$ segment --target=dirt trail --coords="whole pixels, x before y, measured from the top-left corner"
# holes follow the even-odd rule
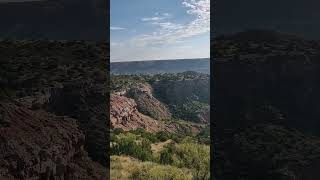
[[[174,143],[174,141],[170,139],[164,142],[162,142],[156,143],[151,145],[151,150],[154,152],[152,153],[157,153],[161,151],[164,147],[165,146],[169,144]]]

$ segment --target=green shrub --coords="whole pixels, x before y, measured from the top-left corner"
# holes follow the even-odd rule
[[[151,133],[150,133],[146,131],[142,128],[138,128],[134,130],[129,131],[131,132],[129,133],[133,133],[133,134],[141,136],[142,138],[146,138],[147,139],[151,142],[154,143],[158,142],[158,140],[155,134]]]
[[[160,163],[163,164],[172,164],[173,162],[172,153],[171,149],[166,149],[160,152]]]
[[[193,143],[183,143],[175,146],[173,150],[174,155],[173,157],[173,161],[172,165],[176,166],[177,167],[185,167],[189,169],[192,169],[194,173],[194,177],[197,179],[210,179],[210,148],[208,145],[204,145]]]
[[[120,128],[117,128],[113,130],[113,132],[116,136],[117,135],[121,133],[124,133],[124,130]]]
[[[167,132],[161,131],[159,132],[157,132],[156,135],[157,139],[162,142],[166,141],[171,138],[169,134]]]
[[[174,134],[176,133],[172,134],[171,135],[171,139],[176,142],[179,143],[184,139],[184,136],[180,134]]]
[[[128,155],[134,157],[143,161],[149,161],[153,159],[151,148],[151,144],[149,140],[147,139],[139,139],[136,135],[129,133],[125,133],[127,134],[119,134],[115,140],[115,144],[111,149],[112,154],[117,155]]]

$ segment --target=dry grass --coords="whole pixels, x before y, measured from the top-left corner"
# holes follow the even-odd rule
[[[131,173],[133,170],[133,164],[138,164],[139,162],[139,161],[133,158],[125,156],[111,156],[111,167],[110,174],[111,180],[130,180]]]
[[[124,156],[111,156],[111,163],[110,180],[145,180],[150,179],[165,180],[169,179],[178,180],[192,180],[192,174],[190,170],[186,169],[182,169],[171,166],[165,165],[160,165],[156,163],[150,162],[143,162],[130,157]]]

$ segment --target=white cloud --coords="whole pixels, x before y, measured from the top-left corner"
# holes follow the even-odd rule
[[[160,26],[161,29],[164,30],[175,30],[182,29],[184,26],[180,24],[176,24],[171,22],[154,22],[151,24],[155,25]]]
[[[111,25],[110,30],[123,30],[127,28],[120,27],[116,27],[112,26]]]
[[[187,8],[187,13],[195,17],[195,19],[190,22],[186,24],[178,24],[173,22],[167,21],[162,21],[166,19],[166,17],[171,15],[168,13],[163,13],[164,16],[162,17],[143,18],[142,21],[152,21],[151,24],[160,27],[154,32],[134,37],[131,41],[131,43],[139,45],[139,46],[156,45],[179,42],[183,39],[210,32],[210,0],[183,0],[182,5]]]
[[[171,14],[167,13],[162,13],[160,17],[159,15],[161,14],[158,12],[156,12],[154,17],[147,17],[141,18],[141,21],[161,21],[167,19],[171,17]]]
[[[209,57],[210,52],[209,42],[201,47],[196,47],[190,48],[190,46],[180,45],[185,39],[204,34],[210,32],[210,0],[183,0],[182,4],[186,9],[186,13],[193,17],[193,19],[187,23],[180,24],[170,21],[171,14],[167,13],[162,13],[160,17],[158,12],[155,17],[143,18],[141,20],[151,25],[156,26],[155,31],[145,34],[137,35],[126,41],[121,43],[124,45],[119,48],[113,48],[111,51],[111,60],[142,60],[174,58],[179,58],[188,57],[192,58],[201,57]]]
[[[166,18],[164,17],[147,17],[145,18],[140,19],[143,21],[158,21],[163,20]]]

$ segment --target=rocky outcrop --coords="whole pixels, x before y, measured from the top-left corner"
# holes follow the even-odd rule
[[[190,71],[174,74],[141,75],[114,75],[111,87],[113,92],[111,98],[110,104],[111,108],[110,115],[112,122],[113,128],[121,128],[125,130],[129,130],[141,128],[151,132],[160,131],[166,131],[187,134],[198,134],[204,126],[208,125],[210,120],[209,103],[209,75]]]
[[[131,130],[137,129],[138,128],[142,128],[150,132],[156,132],[161,130],[165,127],[164,126],[161,121],[158,121],[154,119],[139,112],[137,108],[137,104],[134,100],[127,97],[118,95],[112,94],[110,98],[110,115],[111,125],[113,129],[118,128],[120,128],[126,131]]]
[[[134,99],[137,104],[137,107],[140,112],[153,118],[159,120],[167,119],[171,119],[171,114],[169,110],[166,106],[166,105],[161,102],[153,96],[153,91],[152,87],[148,84],[138,84],[134,87],[130,88],[126,94],[130,98]]]
[[[149,116],[143,114],[138,110],[138,106],[134,99],[129,98],[125,96],[121,95],[114,93],[116,94],[111,94],[110,101],[110,112],[111,128],[113,129],[120,128],[126,131],[133,130],[140,128],[144,129],[149,132],[167,131],[168,132],[178,132],[188,134],[192,134],[196,135],[203,129],[203,125],[199,124],[195,124],[186,122],[172,121],[162,121],[156,120]]]
[[[57,88],[53,90],[49,100],[45,107],[47,111],[54,113],[58,115],[63,115],[71,117],[77,120],[81,130],[85,133],[86,136],[85,147],[88,152],[90,157],[94,160],[98,161],[104,165],[107,165],[107,152],[106,141],[108,141],[108,121],[107,123],[108,111],[107,92],[105,87],[101,84],[94,84],[94,82],[87,81],[89,82],[79,82],[65,83],[62,88]]]
[[[92,161],[88,156],[84,148],[85,142],[85,136],[78,127],[76,120],[65,116],[57,116],[42,110],[33,111],[20,104],[8,103],[0,103],[0,166],[0,179],[41,179],[52,178],[57,179],[63,177],[66,179],[105,179],[106,169],[100,165]]]
[[[1,134],[3,139],[15,139],[23,141],[26,140],[26,144],[20,143],[14,146],[21,146],[22,152],[31,150],[37,153],[25,153],[21,154],[19,149],[13,149],[12,153],[19,154],[19,158],[28,163],[30,159],[35,159],[39,158],[38,152],[48,145],[48,147],[69,148],[69,150],[59,150],[56,154],[61,156],[69,162],[70,168],[74,166],[75,172],[80,179],[101,179],[100,174],[106,174],[108,167],[108,122],[108,83],[107,70],[108,66],[107,61],[107,47],[106,43],[83,41],[15,40],[2,40],[0,44],[1,57],[0,78],[0,103],[14,103],[20,107],[8,108],[9,115],[15,114],[21,115],[20,111],[26,112],[27,117],[19,116],[15,116],[10,119],[4,118],[3,125],[7,128],[2,130],[10,131],[17,123],[17,129],[13,129],[16,134]],[[12,168],[16,166],[15,160],[12,167],[9,160],[3,163],[7,164],[4,169],[8,175],[17,177],[16,170],[11,172]],[[77,141],[73,139],[81,139],[79,146],[70,144],[70,141]],[[7,121],[12,121],[10,128],[9,126]],[[33,175],[33,171],[25,170]],[[36,177],[40,173],[34,173]],[[79,156],[84,153],[88,155]],[[23,127],[19,125],[29,125]],[[39,124],[32,125],[34,122]]]

